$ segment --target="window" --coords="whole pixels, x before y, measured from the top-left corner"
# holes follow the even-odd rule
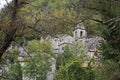
[[[75,37],[77,37],[77,30],[75,33]]]
[[[84,36],[83,35],[83,31],[80,31],[80,37]]]

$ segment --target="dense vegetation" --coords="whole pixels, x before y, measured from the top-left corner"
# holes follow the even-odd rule
[[[3,8],[0,13],[0,59],[1,65],[6,63],[10,65],[9,70],[9,72],[4,72],[3,75],[3,80],[21,80],[24,73],[26,74],[25,76],[35,79],[40,80],[45,80],[46,76],[46,74],[50,71],[50,67],[52,64],[51,58],[52,59],[56,60],[56,64],[57,68],[55,78],[57,80],[118,80],[120,79],[119,74],[120,76],[120,0],[13,0],[13,1]],[[51,43],[47,42],[42,42],[41,44],[38,40],[42,39],[41,38],[41,37],[45,38],[48,36],[56,37],[56,34],[68,34],[73,35],[74,26],[76,25],[79,20],[81,20],[85,25],[87,31],[88,37],[92,35],[100,36],[105,39],[104,40],[101,44],[98,51],[96,52],[96,56],[100,59],[100,63],[99,66],[95,67],[91,66],[92,63],[94,63],[94,59],[87,60],[88,65],[87,69],[82,67],[82,63],[84,62],[85,54],[87,50],[84,47],[78,50],[74,50],[75,48],[73,47],[77,47],[81,46],[81,42],[80,45],[73,46],[67,45],[69,46],[66,46],[64,54],[58,56],[54,55],[51,49]],[[24,58],[28,61],[26,66],[22,69],[18,61],[17,60],[17,56],[18,58],[19,54],[18,50],[8,51],[7,52],[8,47],[12,44],[16,44],[15,45],[21,46],[28,50],[28,53],[32,53],[33,57]],[[97,52],[101,52],[98,56]],[[79,56],[77,55],[82,54],[84,55]],[[31,44],[29,44],[29,41],[31,41]]]

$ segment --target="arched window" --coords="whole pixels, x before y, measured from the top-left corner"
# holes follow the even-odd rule
[[[83,35],[83,31],[80,31],[80,37],[84,36]]]
[[[75,37],[77,37],[77,31],[75,31]]]

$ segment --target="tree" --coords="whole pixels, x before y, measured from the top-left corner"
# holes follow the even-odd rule
[[[24,3],[17,1],[19,0],[13,0],[13,7],[10,8],[12,8],[12,12],[10,17],[10,21],[8,22],[6,22],[4,23],[8,25],[2,25],[1,28],[2,28],[1,31],[5,33],[2,34],[4,35],[2,41],[2,43],[0,47],[0,60],[3,54],[7,49],[10,45],[13,40],[15,39],[15,35],[20,26],[19,25],[20,23],[18,18],[17,17],[19,9],[23,4]]]
[[[2,56],[3,54],[7,49],[11,43],[12,41],[16,41],[20,40],[21,37],[26,37],[24,38],[31,39],[36,38],[40,39],[41,36],[46,37],[47,35],[51,35],[52,36],[56,34],[65,33],[67,33],[72,34],[73,26],[76,22],[77,18],[76,14],[73,9],[69,8],[69,0],[64,0],[60,1],[58,0],[54,1],[50,0],[49,1],[45,0],[39,0],[33,1],[35,0],[27,1],[29,0],[23,1],[24,0],[17,1],[19,0],[13,0],[13,1],[10,5],[8,2],[8,7],[7,7],[1,11],[1,20],[3,20],[0,23],[0,30],[2,34],[1,36],[2,38],[1,42],[2,44],[0,47],[0,55]],[[2,16],[5,16],[4,19]],[[12,12],[9,14],[7,13]],[[64,31],[63,29],[64,27]]]
[[[9,69],[6,70],[6,68],[3,72],[2,80],[22,80],[23,77],[22,74],[23,76],[22,72],[23,74],[22,68],[20,64],[17,59],[18,59],[19,53],[19,51],[15,49],[8,52],[9,55],[7,55],[7,60],[4,61],[4,63],[9,67],[4,67]]]
[[[88,2],[84,8],[85,8],[89,11],[91,12],[88,14],[92,13],[92,15],[89,19],[93,21],[97,21],[96,22],[101,24],[103,29],[102,28],[102,32],[101,36],[104,38],[105,42],[104,40],[101,44],[101,49],[100,47],[101,54],[99,55],[101,58],[102,64],[103,62],[102,68],[105,73],[106,74],[102,74],[104,75],[108,78],[105,79],[110,80],[116,80],[120,79],[117,75],[119,75],[119,71],[120,63],[119,65],[120,59],[120,45],[119,47],[120,41],[120,27],[119,29],[120,23],[119,25],[120,21],[120,15],[119,17],[120,11],[119,12],[120,6],[120,1],[118,0],[103,0],[105,1],[99,0],[90,0],[86,1]],[[98,16],[99,14],[99,17],[95,17],[97,13]],[[75,7],[79,9],[79,6]],[[110,75],[107,74],[109,73]],[[112,74],[114,73],[115,75]]]
[[[109,80],[115,79],[119,79],[120,78],[115,76],[119,75],[119,64],[120,58],[118,57],[120,57],[119,53],[120,53],[119,49],[120,47],[116,45],[120,44],[119,41],[120,43],[119,36],[120,38],[119,33],[119,23],[120,19],[119,15],[120,13],[119,9],[120,9],[119,3],[120,3],[118,0],[108,0],[110,1],[106,0],[103,1],[99,0],[89,0],[85,2],[82,2],[82,0],[79,0],[75,2],[72,2],[72,5],[76,12],[76,13],[81,14],[82,10],[79,8],[83,8],[87,13],[84,14],[87,16],[83,16],[83,18],[82,19],[89,24],[94,23],[93,25],[96,27],[88,27],[88,31],[92,33],[94,35],[93,33],[98,32],[100,32],[99,35],[103,37],[105,41],[102,43],[100,51],[102,51],[100,58],[102,55],[101,62],[103,59],[103,62],[102,62],[104,67],[102,67],[102,69],[104,68],[103,72],[104,71],[108,72],[107,73],[106,75],[104,74],[102,74],[109,78],[105,78]],[[112,75],[112,74],[108,76],[107,74],[109,73],[113,73],[116,75]],[[81,4],[85,5],[83,6],[79,5]],[[113,67],[107,67],[111,65]],[[117,62],[117,64],[113,64],[116,62]],[[90,23],[87,22],[88,20]],[[90,30],[93,29],[93,31]],[[112,77],[112,78],[110,77],[111,75]],[[89,15],[88,13],[89,10]],[[98,33],[96,34],[98,35]],[[99,25],[96,25],[97,24]]]
[[[30,42],[31,43],[27,45],[28,53],[32,53],[29,55],[32,55],[31,58],[27,58],[24,60],[27,60],[27,64],[26,62],[24,69],[24,73],[25,77],[28,77],[29,79],[44,80],[46,79],[47,75],[47,73],[51,71],[51,67],[54,61],[55,56],[54,55],[51,48],[51,44],[52,43],[48,42],[43,41],[45,42],[39,42],[38,40],[34,40]]]
[[[57,62],[56,64],[57,68],[56,75],[56,80],[92,80],[96,79],[94,77],[94,73],[92,69],[93,69],[91,66],[90,60],[87,60],[86,56],[87,52],[87,49],[80,43],[82,42],[77,41],[79,42],[75,42],[66,46],[65,48],[65,52],[63,54],[59,55],[58,56]],[[85,69],[83,66],[83,63],[90,64],[88,67],[87,65]]]
[[[3,74],[3,79],[1,80],[22,80],[23,76],[22,78],[22,71],[21,66],[19,62],[17,62],[15,63],[10,65],[9,71],[5,71]]]

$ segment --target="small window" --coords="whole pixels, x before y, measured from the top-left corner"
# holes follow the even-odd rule
[[[75,33],[75,37],[77,37],[77,30]]]
[[[80,37],[84,36],[83,35],[83,31],[80,31]]]

